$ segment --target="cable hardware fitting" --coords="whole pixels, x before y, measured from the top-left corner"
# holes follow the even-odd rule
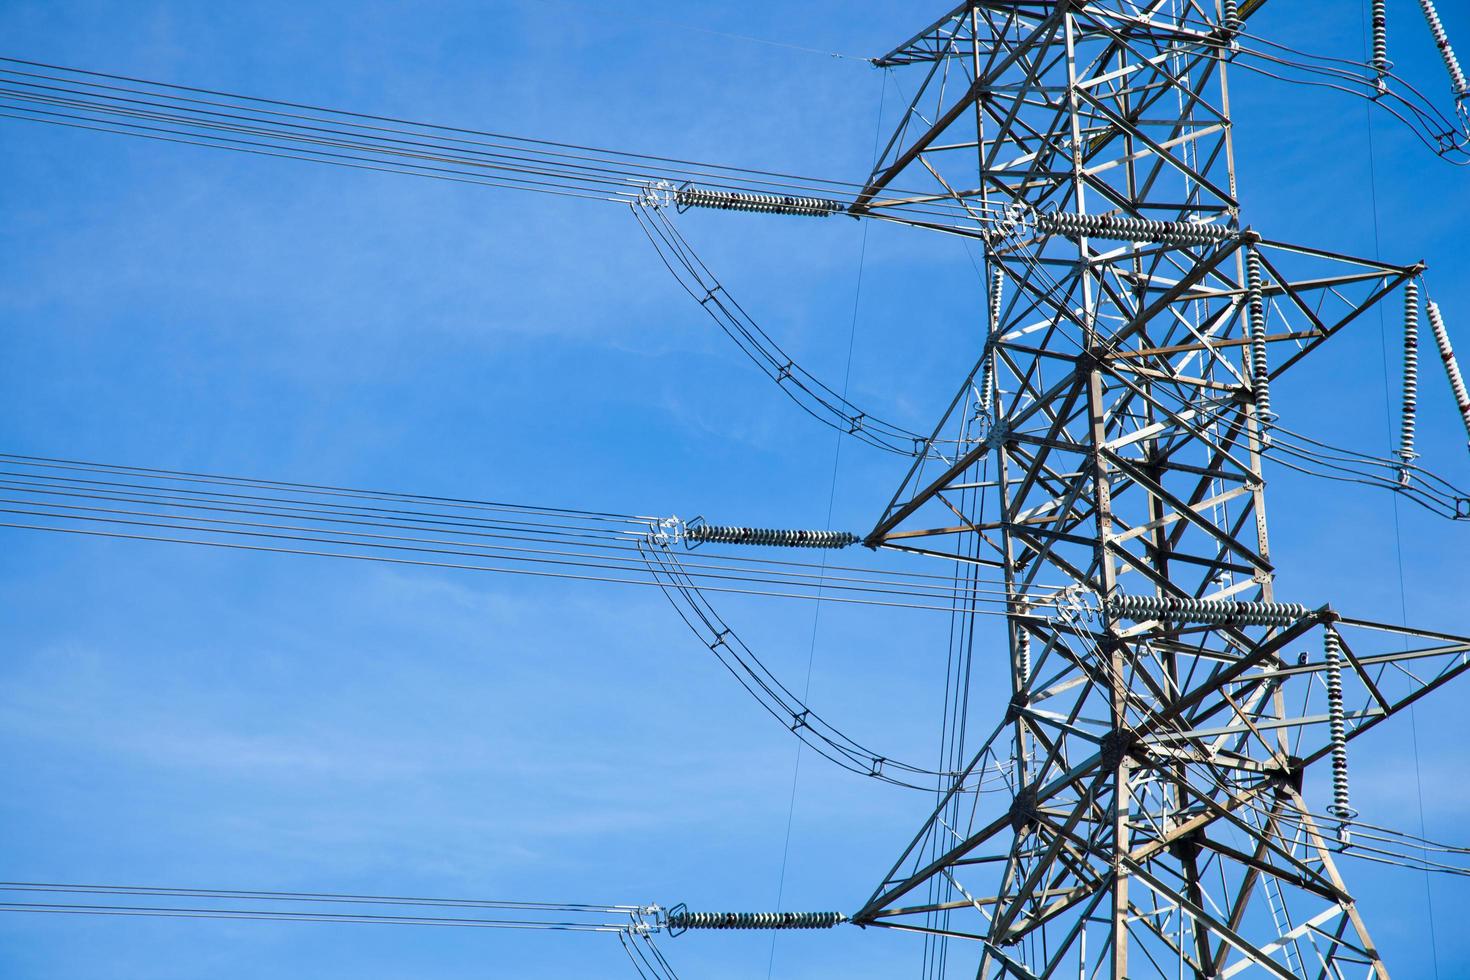
[[[682,542],[685,524],[676,515],[656,521],[650,524],[647,539],[650,544],[668,548]]]

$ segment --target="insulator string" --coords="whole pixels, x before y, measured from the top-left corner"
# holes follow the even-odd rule
[[[1438,304],[1430,300],[1426,306],[1426,312],[1456,404],[1462,419],[1467,435],[1470,436],[1470,392],[1467,392],[1466,385]]]
[[[1458,102],[1470,94],[1470,87],[1439,16],[1438,12],[1432,0],[1420,0],[1420,5],[1435,44],[1439,51],[1449,77],[1452,93]]]
[[[1325,684],[1329,718],[1329,737],[1331,749],[1332,783],[1333,801],[1327,811],[1339,821],[1339,841],[1345,844],[1348,838],[1347,826],[1356,814],[1350,804],[1349,778],[1341,672],[1342,666],[1342,652],[1341,641],[1335,624],[1328,623],[1324,632]]]
[[[1259,251],[1253,242],[1246,250],[1247,292],[1246,296],[1251,362],[1251,390],[1254,403],[1259,450],[1270,448],[1270,425],[1275,420],[1271,408],[1269,384],[1269,367],[1267,358],[1266,323],[1263,294],[1262,265]]]
[[[1390,70],[1390,64],[1388,60],[1386,0],[1372,0],[1371,9],[1372,50],[1371,63],[1377,75],[1377,82],[1381,92],[1387,89],[1386,77]]]
[[[1415,449],[1416,422],[1418,398],[1418,369],[1419,287],[1417,281],[1411,280],[1404,285],[1405,308],[1404,313],[1402,395],[1400,439],[1398,454],[1404,465],[1400,468],[1400,483],[1407,483],[1410,478],[1410,466],[1417,457]]]
[[[1107,599],[1108,612],[1114,617],[1141,622],[1160,620],[1189,623],[1288,626],[1313,616],[1313,611],[1299,603],[1204,599],[1182,596],[1162,596],[1116,593]]]

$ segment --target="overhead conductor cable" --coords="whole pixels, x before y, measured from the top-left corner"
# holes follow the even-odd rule
[[[1470,395],[1467,391],[1463,378],[1438,306],[1434,301],[1429,301],[1425,309],[1458,407],[1468,435],[1470,437]]]

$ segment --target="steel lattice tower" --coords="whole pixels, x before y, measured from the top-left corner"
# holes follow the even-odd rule
[[[695,929],[830,929],[847,922],[972,941],[980,977],[1230,978],[1241,974],[1324,980],[1389,976],[1334,858],[1354,840],[1347,756],[1351,741],[1470,669],[1470,638],[1355,619],[1284,577],[1280,595],[1267,526],[1265,464],[1314,460],[1364,483],[1395,488],[1446,517],[1470,519],[1470,495],[1413,464],[1421,264],[1395,265],[1272,240],[1244,222],[1237,190],[1227,73],[1252,54],[1244,28],[1266,0],[967,0],[875,63],[921,78],[900,124],[859,192],[841,182],[440,126],[2,58],[10,118],[326,164],[617,203],[629,207],[673,277],[763,371],[812,417],[913,464],[863,544],[935,557],[960,574],[884,579],[874,569],[848,568],[852,600],[954,611],[953,652],[1002,581],[1009,684],[987,738],[965,747],[951,722],[969,723],[969,663],[946,680],[944,759],[933,769],[882,757],[823,719],[775,677],[714,610],[701,590],[824,600],[825,564],[680,565],[674,543],[836,549],[859,542],[848,531],[762,528],[373,491],[16,455],[12,528],[452,568],[529,574],[659,586],[697,636],[770,715],[828,761],[855,773],[940,795],[927,819],[857,912],[711,912],[643,905],[480,903],[307,893],[10,883],[20,890],[218,900],[227,908],[36,906],[36,911],[249,917],[236,902],[344,901],[528,909],[517,921],[272,910],[258,917],[567,929],[616,933],[640,975],[673,976],[649,936]],[[927,437],[864,412],[801,368],[732,300],[674,227],[667,212],[692,208],[827,218],[844,213],[960,235],[983,250],[985,344]],[[1390,304],[1404,316],[1405,388],[1396,460],[1325,446],[1290,430],[1271,410],[1271,389],[1325,342]],[[1300,62],[1306,80],[1378,100],[1438,153],[1470,157],[1470,87],[1430,0],[1419,1],[1452,83],[1457,121],[1389,85],[1384,2],[1373,0],[1373,61],[1357,72]],[[1437,306],[1424,308],[1468,434],[1470,397]],[[1329,760],[1332,802],[1319,814],[1309,806],[1306,776]],[[624,576],[631,563],[646,565],[652,582]],[[562,912],[591,921],[537,921]],[[201,515],[261,516],[269,524]]]
[[[957,230],[982,242],[991,287],[987,345],[866,543],[933,554],[1000,571],[1008,585],[1010,708],[854,921],[980,940],[979,976],[1228,977],[1243,973],[1284,977],[1388,976],[1332,855],[1349,833],[1345,744],[1467,668],[1465,639],[1351,619],[1324,605],[1280,601],[1269,544],[1262,461],[1273,453],[1269,386],[1329,338],[1391,295],[1416,316],[1418,265],[1393,265],[1270,241],[1243,224],[1235,183],[1227,73],[1234,34],[1261,3],[1205,0],[976,0],[960,6],[877,62],[925,74],[908,112],[851,211],[873,217],[926,200],[964,203],[974,226]],[[1314,815],[1303,798],[1303,771],[1330,756],[1339,775],[1329,822]],[[1070,581],[1072,602],[1036,601],[1033,582]],[[1004,798],[970,792],[984,771],[1006,775]],[[994,508],[982,519],[972,501],[987,496]]]

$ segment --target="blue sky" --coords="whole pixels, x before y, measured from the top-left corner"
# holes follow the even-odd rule
[[[0,543],[0,642],[0,819],[5,879],[308,889],[767,910],[775,905],[796,750],[652,592],[7,532]],[[832,486],[834,437],[783,400],[680,292],[622,208],[6,124],[0,128],[0,315],[5,451],[638,513],[700,514],[752,525],[822,526]],[[877,55],[940,12],[924,4],[595,4],[583,2],[224,4],[8,2],[0,6],[4,54],[153,78],[569,141],[850,179],[867,172],[884,77],[851,55]],[[621,975],[620,951],[605,937],[50,917],[0,919],[0,975],[94,978]],[[809,605],[732,599],[719,605],[780,675],[800,678],[813,651],[812,701],[859,736],[899,754],[932,753],[943,684],[943,616],[824,608],[814,639]],[[1375,249],[1364,105],[1239,74],[1231,85],[1246,220],[1272,237],[1371,256]],[[961,245],[901,229],[875,226],[868,235],[852,367],[852,399],[921,428],[948,397],[980,338],[982,300]],[[733,293],[815,375],[842,377],[863,232],[857,224],[691,214],[681,226]],[[1366,618],[1400,617],[1391,499],[1273,472],[1270,519],[1283,590],[1323,598]],[[866,897],[923,817],[924,801],[806,759],[800,768],[783,905],[851,910]],[[1429,287],[1470,352],[1470,256],[1464,246],[1470,178],[1374,118],[1382,256],[1430,262]],[[1277,410],[1303,432],[1386,450],[1383,336],[1369,317],[1272,391]],[[1410,621],[1464,630],[1466,527],[1399,509]],[[1415,713],[1429,836],[1464,841],[1470,816],[1462,685]],[[1432,975],[1423,877],[1348,862],[1347,870],[1379,944],[1400,976]],[[879,977],[917,972],[917,942],[871,931],[781,937],[773,975]],[[1366,818],[1418,830],[1408,719],[1353,745],[1354,795]],[[1255,28],[1314,51],[1359,56],[1364,41],[1356,3],[1272,3]],[[901,475],[892,460],[852,444],[839,456],[833,526],[864,530]],[[688,935],[662,945],[684,977],[760,976],[772,952],[769,937]],[[1465,484],[1470,460],[1437,364],[1425,356],[1424,462]],[[1470,885],[1433,882],[1439,975],[1470,974],[1470,941],[1456,925]],[[1430,43],[1408,0],[1394,0],[1396,61],[1442,93]],[[1470,51],[1470,16],[1446,8],[1448,26]]]

